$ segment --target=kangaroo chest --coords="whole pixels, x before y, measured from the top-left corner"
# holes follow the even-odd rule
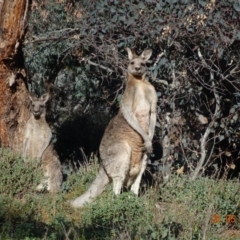
[[[139,83],[135,88],[133,103],[133,112],[143,129],[148,130],[149,120],[150,113],[151,111],[151,107],[155,98],[155,94],[156,94],[154,89],[153,86],[147,83]]]
[[[27,154],[29,157],[36,158],[40,155],[39,154],[43,149],[43,147],[49,144],[51,137],[51,130],[47,123],[41,120],[37,121],[36,120],[32,121],[30,120],[27,125],[27,131],[28,145]]]

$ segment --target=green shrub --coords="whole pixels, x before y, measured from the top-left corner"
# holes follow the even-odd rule
[[[86,237],[90,238],[90,239],[94,236],[100,236],[96,239],[105,239],[110,236],[113,237],[125,232],[129,234],[133,240],[136,235],[140,236],[146,234],[152,221],[153,217],[152,212],[153,210],[151,206],[141,198],[130,192],[126,192],[128,193],[123,193],[118,196],[111,196],[103,197],[98,199],[92,204],[87,206],[82,215],[82,222],[84,226]]]
[[[191,181],[186,177],[184,176],[180,178],[178,177],[172,177],[171,182],[161,189],[161,195],[162,201],[167,202],[175,202],[188,204],[193,209],[202,209],[202,211],[206,211],[211,204],[212,206],[213,212],[217,213],[224,217],[228,214],[237,214],[240,210],[240,200],[238,196],[239,190],[240,192],[240,187],[237,181],[216,180],[205,178],[199,178],[195,181]]]
[[[98,172],[99,166],[96,159],[95,159],[84,165],[82,165],[79,169],[79,170],[73,173],[72,174],[68,173],[68,179],[65,183],[64,181],[62,188],[64,192],[69,192],[72,194],[70,195],[75,195],[75,197],[81,193],[87,190],[90,184],[92,183]]]
[[[207,239],[220,239],[221,233],[226,233],[229,228],[237,231],[240,227],[239,222],[240,202],[238,195],[240,185],[235,181],[217,181],[206,178],[199,178],[191,182],[186,176],[178,177],[173,175],[167,184],[149,189],[139,197],[130,192],[125,192],[116,197],[112,193],[112,184],[91,204],[81,209],[73,209],[65,202],[82,194],[92,182],[98,172],[98,164],[94,162],[81,168],[78,172],[71,174],[63,187],[64,191],[56,195],[47,193],[36,194],[35,189],[40,173],[35,166],[25,165],[22,159],[7,150],[1,149],[0,174],[1,181],[0,204],[0,239],[48,239],[52,240],[71,239],[119,239],[136,240],[203,239],[204,233]],[[233,214],[236,218],[236,224],[226,223],[226,217]],[[213,215],[219,215],[221,218],[219,222],[212,223]],[[19,184],[19,178],[25,179],[23,184]]]
[[[39,171],[40,166],[34,161],[25,163],[21,157],[7,149],[0,148],[0,232],[1,237],[5,237],[2,239],[14,239],[17,235],[16,239],[24,239],[24,237],[32,235],[32,231],[36,228],[35,219],[37,219],[36,210],[36,200],[33,194],[35,191],[37,184],[39,183],[42,176],[42,171]]]
[[[238,223],[240,208],[240,200],[238,196],[240,188],[238,181],[215,180],[206,178],[199,178],[194,181],[190,181],[186,176],[179,177],[173,176],[170,182],[159,191],[160,205],[166,203],[169,209],[164,217],[164,221],[168,222],[171,221],[176,221],[185,227],[185,233],[188,237],[191,232],[195,237],[199,236],[199,239],[202,239],[203,229],[206,225],[207,232],[212,236],[220,229],[223,231],[230,227],[237,229],[239,228],[239,221]],[[234,216],[236,221],[232,224],[227,221],[227,216]]]
[[[14,153],[9,150],[4,149],[0,147],[0,172],[1,170],[0,177],[0,194],[16,196],[20,197],[25,194],[34,191],[41,178],[43,173],[38,169],[42,169],[38,165],[36,161],[32,161],[25,164],[21,157]]]

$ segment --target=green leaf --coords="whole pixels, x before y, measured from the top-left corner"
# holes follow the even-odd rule
[[[158,69],[155,69],[153,73],[153,77],[156,78],[158,74]]]
[[[236,1],[233,5],[234,9],[239,12],[240,10],[240,3]]]
[[[234,113],[236,110],[234,107],[230,109],[230,113]]]
[[[203,7],[205,7],[207,3],[205,1],[201,0],[199,0],[198,3]]]
[[[224,136],[224,135],[221,135],[218,137],[221,142],[225,137]]]
[[[131,17],[131,18],[127,20],[127,26],[128,26],[132,25],[135,21],[135,17]]]
[[[138,6],[140,7],[138,8],[145,9],[145,4],[142,2],[140,2]]]
[[[152,232],[151,235],[152,240],[153,239],[157,239],[157,233],[156,232]]]
[[[112,6],[110,9],[111,13],[115,13],[116,12],[116,8]]]

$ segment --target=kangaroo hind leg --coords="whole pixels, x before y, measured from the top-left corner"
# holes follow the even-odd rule
[[[121,191],[126,178],[129,170],[130,164],[131,152],[131,148],[128,143],[119,143],[114,146],[111,146],[111,147],[113,151],[108,151],[113,153],[108,156],[111,162],[107,161],[107,163],[105,166],[105,168],[113,183],[113,191],[116,195],[120,194]]]
[[[56,161],[54,162],[50,162],[46,167],[47,171],[46,174],[48,177],[48,183],[47,190],[52,193],[56,193],[60,190],[63,178],[62,175],[62,171],[60,162]]]
[[[142,160],[141,169],[139,173],[131,187],[131,191],[133,191],[137,196],[139,191],[141,179],[144,172],[146,168],[147,164],[147,154],[144,154]]]
[[[54,161],[47,164],[43,167],[44,175],[44,177],[41,182],[37,187],[37,191],[42,191],[46,190],[52,193],[56,193],[60,190],[62,182],[62,174],[60,162],[56,161],[55,163]]]

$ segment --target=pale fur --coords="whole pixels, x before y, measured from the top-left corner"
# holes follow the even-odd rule
[[[54,193],[59,191],[62,181],[62,173],[60,161],[58,156],[51,143],[52,133],[50,128],[46,120],[46,103],[49,98],[49,94],[43,94],[39,99],[30,93],[29,97],[31,101],[30,112],[30,117],[26,124],[25,128],[22,155],[25,162],[31,159],[35,159],[39,162],[41,162],[42,167],[45,178],[37,188],[38,191],[46,189],[49,191]]]
[[[110,122],[106,129],[100,145],[100,157],[102,161],[98,175],[87,191],[82,195],[71,202],[72,207],[82,207],[85,203],[89,203],[104,190],[107,185],[112,181],[113,183],[113,190],[115,194],[120,194],[121,190],[123,186],[131,187],[131,190],[136,194],[138,194],[141,179],[146,167],[148,155],[152,150],[152,142],[156,121],[156,116],[157,96],[154,87],[145,79],[146,67],[146,63],[151,56],[152,52],[151,50],[145,50],[139,57],[127,47],[129,60],[130,60],[128,67],[128,79],[125,91],[122,97],[121,106],[118,113]]]

